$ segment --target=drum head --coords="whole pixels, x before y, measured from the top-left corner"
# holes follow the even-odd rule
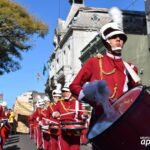
[[[112,124],[107,128],[105,129],[103,128],[100,133],[98,129],[99,134],[91,139],[92,142],[95,147],[99,150],[100,149],[107,150],[109,149],[120,150],[145,150],[146,148],[146,144],[144,144],[144,142],[148,141],[150,137],[150,128],[149,130],[150,124],[150,93],[147,89],[146,87],[138,86],[125,94],[116,101],[113,105],[118,111],[118,118],[112,122]]]
[[[117,112],[121,115],[127,111],[129,107],[133,104],[140,94],[143,88],[142,86],[137,86],[139,87],[136,87],[127,92],[116,101],[113,105],[113,106]]]
[[[125,113],[135,101],[137,99],[141,92],[143,88],[143,86],[139,86],[137,87],[136,87],[127,92],[122,96],[112,105],[114,108],[116,112],[116,116],[109,121],[105,116],[101,116],[89,131],[87,136],[89,140],[92,139],[98,135],[103,133],[104,131],[109,129],[109,127],[110,127]]]

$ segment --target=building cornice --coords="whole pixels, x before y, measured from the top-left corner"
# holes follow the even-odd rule
[[[61,40],[58,47],[61,48],[62,48],[62,47],[66,41],[67,41],[71,34],[72,34],[73,30],[81,30],[79,31],[84,30],[89,31],[87,30],[92,31],[96,31],[99,29],[95,27],[92,28],[87,26],[88,27],[78,26],[71,26],[67,31],[63,38]]]

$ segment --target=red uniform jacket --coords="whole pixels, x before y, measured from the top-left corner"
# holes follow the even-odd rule
[[[33,114],[32,114],[30,118],[30,122],[34,123],[34,126],[37,126],[39,121],[42,119],[41,110],[40,108],[37,108]]]
[[[105,80],[110,90],[110,93],[109,98],[111,103],[113,101],[120,97],[123,93],[137,85],[138,84],[134,82],[129,74],[128,74],[123,62],[122,58],[116,57],[115,57],[112,55],[107,53],[107,54],[95,57],[90,58],[83,66],[70,86],[70,89],[74,96],[77,97],[78,97],[83,85],[87,82],[91,82],[95,80]],[[100,107],[93,109],[90,123],[90,127],[91,127],[103,112],[103,111],[102,107],[98,106]],[[137,72],[137,68],[132,65],[133,69]]]
[[[57,111],[56,110],[55,106],[56,108],[56,103],[50,103],[50,104],[47,109],[46,115],[46,119],[47,118],[51,121],[53,122],[51,123],[56,123],[54,122],[59,123],[59,120],[52,117],[53,112]]]
[[[0,120],[4,118],[5,118],[5,113],[2,106],[0,104]]]
[[[70,86],[70,89],[74,96],[78,97],[79,94],[82,87],[85,82],[90,82],[96,80],[105,80],[111,92],[110,95],[110,100],[112,99],[116,99],[122,95],[123,95],[123,93],[137,85],[137,83],[134,83],[129,74],[128,74],[121,58],[116,59],[111,57],[107,55],[103,55],[99,57],[93,57],[88,60],[81,69],[76,77]],[[137,72],[137,68],[135,67],[132,68]]]
[[[78,110],[82,110],[82,106],[80,102],[79,102],[74,98],[72,98],[68,100],[62,100],[57,102],[57,104],[55,108],[56,111],[61,112],[59,113],[63,116],[60,117],[60,121],[64,122],[73,121],[77,121],[82,120],[82,115],[83,113]]]

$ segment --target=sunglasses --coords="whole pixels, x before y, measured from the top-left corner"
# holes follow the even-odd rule
[[[121,34],[117,34],[119,35],[115,35],[109,38],[110,39],[115,39],[119,37],[119,39],[124,41],[125,39],[125,37]]]

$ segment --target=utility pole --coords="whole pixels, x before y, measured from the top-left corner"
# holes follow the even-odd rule
[[[84,3],[84,0],[69,0],[69,2],[72,6],[73,3],[82,4]]]

